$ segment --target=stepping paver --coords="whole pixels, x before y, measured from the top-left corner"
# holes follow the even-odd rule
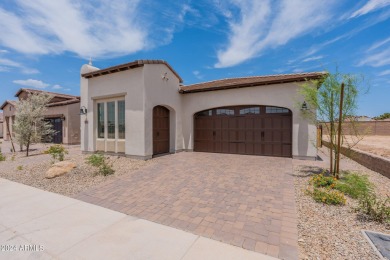
[[[297,217],[295,207],[295,199],[294,182],[292,174],[292,159],[286,158],[266,157],[224,154],[183,152],[154,159],[155,163],[146,166],[137,171],[122,176],[77,195],[77,199],[92,203],[133,216],[176,228],[219,241],[254,251],[285,259],[298,259],[297,230]]]

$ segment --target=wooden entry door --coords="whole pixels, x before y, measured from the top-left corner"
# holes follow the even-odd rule
[[[156,106],[153,110],[153,155],[161,154],[165,153],[169,153],[170,139],[169,141],[170,133],[169,129],[170,127],[169,110],[166,108],[162,106]]]

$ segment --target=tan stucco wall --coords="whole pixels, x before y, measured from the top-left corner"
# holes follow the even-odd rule
[[[67,108],[67,116],[66,120],[68,131],[67,140],[69,145],[70,144],[80,144],[80,114],[79,116],[80,110],[80,103],[73,103],[75,104],[70,104],[66,106]]]
[[[3,139],[6,141],[10,140],[8,133],[6,120],[8,120],[10,133],[12,134],[13,132],[12,125],[13,127],[13,118],[12,118],[15,114],[15,107],[12,105],[8,103],[4,108],[3,111]],[[10,109],[11,107],[11,111]]]
[[[137,68],[129,70],[90,79],[81,78],[81,97],[82,103],[88,110],[87,116],[81,116],[82,139],[82,143],[81,147],[83,151],[96,151],[96,117],[95,113],[97,105],[97,101],[117,97],[125,97],[125,107],[126,135],[125,153],[130,155],[141,156],[145,156],[145,131],[144,98],[144,82],[142,68]],[[89,123],[84,123],[86,118]],[[83,128],[88,129],[86,132]]]
[[[81,94],[82,104],[88,108],[88,116],[81,120],[83,133],[83,125],[88,129],[82,136],[82,151],[96,151],[96,119],[94,113],[96,109],[96,100],[124,95],[126,103],[126,135],[125,154],[142,158],[151,158],[153,151],[153,140],[152,136],[153,118],[153,108],[158,105],[166,106],[170,111],[171,135],[170,148],[171,152],[183,150],[193,150],[193,117],[195,113],[206,109],[224,106],[239,105],[264,105],[284,107],[290,109],[293,114],[293,142],[292,153],[294,157],[303,158],[316,158],[315,140],[316,134],[316,127],[301,117],[301,112],[296,104],[303,101],[297,94],[299,85],[295,83],[288,83],[236,89],[185,94],[179,94],[179,80],[164,64],[146,64],[142,67],[88,79],[81,78]],[[82,122],[88,118],[88,125]],[[167,80],[161,78],[166,73]]]
[[[174,152],[183,149],[182,121],[182,110],[181,95],[178,91],[179,85],[179,80],[172,72],[172,71],[162,64],[157,64],[153,65],[145,64],[143,71],[145,86],[145,93],[144,97],[145,101],[145,152],[144,156],[152,157],[153,153],[153,140],[152,136],[153,122],[153,108],[160,105],[164,106],[170,110],[170,152]],[[164,79],[163,76],[167,73]]]

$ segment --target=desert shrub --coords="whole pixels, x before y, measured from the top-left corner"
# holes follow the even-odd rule
[[[310,182],[314,187],[328,187],[333,188],[335,185],[337,181],[338,180],[334,177],[328,176],[324,176],[323,174],[319,174],[311,177]]]
[[[377,198],[375,194],[371,193],[360,197],[358,205],[356,209],[356,211],[361,213],[367,216],[369,219],[380,222],[390,223],[390,199],[389,195],[386,199],[383,199]]]
[[[111,166],[105,163],[99,168],[99,172],[103,175],[105,176],[109,175],[114,174],[115,171],[113,170]]]
[[[327,188],[314,188],[312,191],[308,190],[308,194],[312,196],[315,201],[330,205],[343,205],[347,202],[346,201],[344,194],[336,190],[331,189]]]
[[[97,153],[91,155],[86,158],[88,164],[98,168],[98,172],[102,175],[106,176],[109,175],[114,174],[115,171],[112,169],[112,165],[108,164],[105,157],[101,153]]]
[[[23,170],[23,166],[19,165],[18,167],[17,165],[17,170],[20,170],[18,171]]]
[[[355,173],[344,172],[343,171],[342,176],[336,184],[334,188],[355,199],[370,193],[373,191],[373,184],[369,181],[367,176],[365,175],[359,175]]]
[[[1,149],[0,152],[0,161],[5,161],[6,160],[6,156],[2,154]]]
[[[68,152],[63,146],[59,144],[57,144],[50,146],[49,149],[44,152],[44,153],[49,154],[52,156],[53,160],[56,160],[63,161],[64,159],[65,154],[68,154]]]

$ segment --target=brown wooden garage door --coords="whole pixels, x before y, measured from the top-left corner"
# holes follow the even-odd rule
[[[292,115],[291,111],[285,108],[266,106],[236,106],[232,107],[223,107],[202,111],[195,114],[194,123],[195,136],[194,137],[194,150],[201,152],[210,152],[240,154],[276,156],[281,157],[292,157]]]

